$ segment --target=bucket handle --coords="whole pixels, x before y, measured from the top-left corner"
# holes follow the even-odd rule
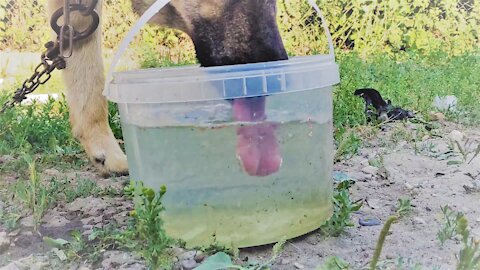
[[[331,59],[335,60],[335,56],[334,49],[333,40],[327,24],[327,22],[322,12],[316,3],[315,0],[307,0],[308,2],[314,9],[316,11],[322,22],[322,25],[324,29],[325,33],[327,37],[329,49],[329,55]]]
[[[122,41],[118,49],[115,53],[108,72],[106,79],[103,93],[105,96],[108,91],[108,88],[113,79],[113,75],[114,71],[118,64],[120,59],[125,52],[128,48],[129,44],[133,41],[136,35],[143,27],[152,18],[165,6],[171,1],[169,0],[157,0],[150,6],[134,25],[132,28]],[[332,37],[327,24],[324,16],[317,4],[316,5],[315,0],[307,0],[309,4],[313,7],[322,21],[322,25],[328,40],[329,50],[329,55],[331,59],[335,59],[334,47]]]

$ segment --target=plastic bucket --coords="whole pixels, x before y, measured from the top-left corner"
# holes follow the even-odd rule
[[[238,247],[248,247],[276,242],[284,237],[293,238],[317,229],[331,214],[333,151],[332,110],[332,86],[339,82],[339,71],[334,59],[333,48],[330,38],[330,55],[294,57],[284,61],[204,68],[196,66],[119,72],[108,76],[105,94],[109,100],[118,103],[131,179],[157,189],[164,185],[168,188],[163,202],[166,209],[163,216],[167,234],[185,241],[188,247],[209,245],[215,243]],[[255,136],[274,136],[283,160],[278,171],[263,176],[247,174],[239,160],[238,148],[242,136],[253,131]],[[241,122],[233,117],[232,99],[257,97],[266,96],[266,118],[258,122]],[[143,16],[123,43],[117,56],[121,54],[140,27],[168,1],[158,1]],[[118,61],[117,57],[113,62],[111,72]]]

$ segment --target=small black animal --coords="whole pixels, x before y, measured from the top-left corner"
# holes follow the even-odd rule
[[[376,90],[372,88],[364,88],[360,89],[357,89],[353,95],[361,97],[365,100],[365,112],[367,116],[367,119],[370,123],[373,119],[377,119],[383,121],[401,120],[414,117],[413,112],[408,111],[399,107],[394,107],[390,100],[385,101],[382,97],[380,93]]]

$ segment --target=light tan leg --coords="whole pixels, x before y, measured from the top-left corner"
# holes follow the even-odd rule
[[[90,159],[101,172],[103,175],[114,174],[124,174],[128,173],[128,167],[126,157],[119,146],[108,124],[108,106],[106,98],[102,94],[105,79],[102,55],[102,42],[101,27],[88,39],[75,44],[72,57],[66,60],[67,67],[63,72],[63,76],[67,89],[66,97],[70,112],[70,120],[73,134],[81,143]],[[89,20],[75,13],[71,17],[72,25],[77,29],[84,29]],[[49,15],[64,4],[62,0],[49,0]],[[100,13],[102,1],[99,1],[99,6],[97,9]]]

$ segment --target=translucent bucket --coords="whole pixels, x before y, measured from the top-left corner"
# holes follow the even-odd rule
[[[184,240],[188,247],[207,246],[214,243],[238,247],[248,247],[276,242],[283,238],[293,238],[315,230],[331,215],[333,148],[332,113],[332,86],[339,82],[339,71],[331,50],[330,55],[296,57],[283,61],[205,68],[194,66],[175,68],[141,70],[115,73],[109,77],[105,95],[119,106],[123,132],[131,179],[158,190],[163,184],[168,188],[163,202],[166,209],[163,216],[167,233],[172,237]],[[282,162],[278,171],[265,176],[253,176],[245,172],[236,152],[240,131],[255,125],[265,125],[273,129],[282,157]],[[234,119],[231,99],[257,97],[266,96],[266,119],[259,122],[241,122]],[[142,19],[148,22],[148,15]]]

